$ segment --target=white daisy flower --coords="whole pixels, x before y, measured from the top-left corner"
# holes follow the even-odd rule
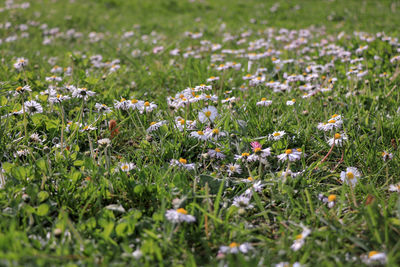
[[[240,252],[245,254],[252,250],[253,248],[250,243],[245,243],[241,244],[234,242],[233,242],[228,246],[220,246],[219,253],[224,254],[236,254]]]
[[[204,108],[199,112],[198,116],[199,120],[201,123],[212,122],[218,117],[218,110],[213,106],[209,106]]]
[[[70,99],[70,97],[65,95],[58,94],[54,97],[49,97],[48,101],[53,104],[56,103],[60,103],[66,100]]]
[[[31,92],[32,91],[29,85],[26,85],[22,87],[20,86],[15,89],[15,91],[14,96],[21,95],[27,92]]]
[[[150,127],[145,130],[149,133],[155,131],[161,127],[163,125],[167,124],[167,121],[165,120],[158,122],[152,122],[150,123]]]
[[[286,134],[285,131],[277,131],[273,132],[273,133],[269,135],[269,140],[272,140],[276,141],[281,139]]]
[[[394,192],[400,192],[400,183],[396,184],[393,184],[389,185],[389,191]]]
[[[236,173],[239,174],[243,173],[242,172],[241,166],[237,164],[233,164],[231,163],[227,165],[227,171],[229,176],[231,176]]]
[[[38,113],[42,113],[43,111],[43,109],[41,105],[37,102],[33,100],[29,101],[26,101],[24,104],[25,112],[31,115]]]
[[[202,141],[208,140],[209,137],[202,131],[200,129],[199,131],[195,131],[190,133],[190,136],[195,138],[199,140],[204,140]]]
[[[20,57],[22,58],[17,58],[17,59],[13,66],[14,66],[15,69],[20,70],[24,67],[28,65],[28,60],[24,58]]]
[[[72,97],[77,98],[81,98],[86,101],[88,98],[95,95],[95,92],[88,90],[86,89],[88,88],[74,88],[76,89],[72,91]]]
[[[361,173],[354,167],[347,167],[346,171],[342,171],[340,175],[342,182],[352,186],[354,187],[361,176]]]
[[[136,168],[136,165],[134,163],[130,163],[124,162],[119,164],[120,168],[123,172],[128,172]]]
[[[347,135],[342,133],[343,134],[337,133],[335,133],[334,137],[328,140],[328,144],[331,146],[332,146],[334,142],[336,144],[334,145],[341,147],[343,143],[343,142],[347,140]]]
[[[194,163],[188,164],[186,159],[180,158],[179,160],[173,159],[171,160],[170,165],[172,166],[176,166],[181,167],[188,170],[193,170],[195,169],[195,165]]]
[[[259,106],[268,106],[272,104],[272,101],[271,100],[267,100],[267,98],[261,98],[261,101],[257,102],[256,105]]]
[[[305,227],[303,228],[303,232],[295,237],[295,240],[291,247],[292,250],[296,251],[298,250],[304,245],[306,237],[311,234],[311,230]]]
[[[393,154],[391,153],[389,153],[385,151],[383,151],[381,155],[382,155],[383,162],[384,161],[391,160],[393,158]]]
[[[196,221],[196,218],[193,216],[188,214],[188,213],[184,208],[180,208],[175,210],[173,209],[168,210],[165,215],[167,219],[168,220],[173,223],[177,223],[186,222],[191,223]]]
[[[237,196],[233,199],[233,203],[232,205],[237,207],[240,208],[251,209],[255,206],[251,204],[250,205],[251,196],[250,196],[243,194],[244,195]]]
[[[284,153],[277,156],[279,160],[280,161],[284,161],[288,160],[291,161],[295,161],[300,160],[302,153],[301,149],[286,149]]]
[[[219,148],[214,148],[216,149],[209,149],[207,153],[208,154],[210,158],[223,159],[226,157],[225,154],[223,154]]]
[[[387,260],[387,257],[385,253],[384,252],[372,251],[371,251],[367,254],[369,255],[363,255],[362,254],[361,259],[365,264],[372,265],[377,265],[375,264],[385,265]]]

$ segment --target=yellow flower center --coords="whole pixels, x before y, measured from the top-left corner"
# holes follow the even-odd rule
[[[202,131],[197,131],[197,134],[200,135],[204,135],[204,132]]]
[[[153,122],[150,123],[150,126],[155,125],[157,123],[153,121]]]
[[[330,117],[332,118],[334,118],[340,115],[337,114],[335,114]]]
[[[16,91],[21,91],[22,89],[22,87],[20,86],[16,88]]]
[[[212,97],[209,95],[204,96],[209,99],[210,98]]]
[[[282,135],[278,132],[276,132],[272,134],[274,135],[272,136],[276,136],[275,137]]]
[[[296,235],[295,239],[298,240],[303,238],[303,235],[301,234],[297,235]]]
[[[295,102],[296,102],[296,99],[293,99],[290,101]]]
[[[222,151],[218,148],[215,148],[216,153],[217,152],[221,152]]]
[[[352,178],[353,180],[355,176],[354,175],[352,172],[347,172],[346,174],[347,178],[351,180]]]
[[[380,252],[374,251],[370,251],[368,255],[369,259],[370,258],[375,255],[379,253]]]
[[[229,246],[230,248],[234,248],[239,246],[239,244],[235,242],[232,242]]]
[[[150,104],[147,100],[144,104],[144,106],[149,107],[150,105]]]
[[[253,181],[253,178],[252,177],[248,177],[247,180],[252,181]]]
[[[248,157],[250,154],[246,152],[244,152],[243,154],[242,152],[242,157]]]
[[[134,104],[138,103],[138,100],[134,99],[133,100],[132,98],[131,103]]]
[[[212,132],[214,134],[219,134],[219,129],[213,129]]]
[[[180,122],[181,125],[184,125],[185,124],[185,120],[183,119],[181,119]]]
[[[87,130],[89,127],[90,126],[85,126],[83,129],[83,130]]]
[[[333,120],[329,120],[328,123],[336,123],[336,120],[332,119]]]
[[[285,154],[291,154],[292,153],[292,149],[287,149],[286,151],[285,149]]]
[[[336,195],[332,194],[328,196],[328,201],[331,202],[336,201],[336,197],[337,199]]]
[[[187,164],[187,160],[182,158],[180,158],[179,161],[181,164]]]
[[[258,147],[254,149],[254,152],[257,153],[261,151],[261,148]]]
[[[302,150],[303,149],[300,148],[296,149],[298,152],[302,152]]]
[[[205,114],[205,116],[209,118],[211,115],[211,111],[207,111],[203,114]]]
[[[232,171],[232,172],[236,170],[236,167],[233,165],[229,167],[230,171]]]
[[[122,170],[127,170],[129,168],[128,165],[123,165],[122,168]]]
[[[264,97],[260,100],[262,101],[266,101],[268,99]]]
[[[337,139],[341,138],[341,134],[340,133],[336,133],[334,136],[334,139]]]
[[[181,208],[177,209],[177,212],[185,215],[188,213],[184,208]]]
[[[208,79],[216,79],[214,78],[216,77],[212,76]]]

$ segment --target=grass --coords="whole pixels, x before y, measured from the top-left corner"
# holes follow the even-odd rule
[[[82,266],[124,266],[128,265],[161,266],[268,266],[286,262],[312,266],[399,265],[400,207],[399,193],[388,190],[399,182],[399,73],[398,62],[390,62],[398,53],[399,3],[389,1],[221,1],[176,1],[164,0],[142,1],[105,0],[93,1],[32,1],[27,9],[19,8],[20,0],[1,11],[0,26],[0,163],[0,265],[9,266]],[[213,85],[207,93],[219,96],[216,102],[198,101],[176,109],[169,106],[166,98],[204,83]],[[140,113],[140,109],[118,109],[121,98],[148,101],[158,106],[152,111]],[[251,143],[257,141],[263,149],[270,148],[271,155],[265,157],[266,162],[248,162],[234,157],[247,153],[257,155]],[[195,217],[195,222],[173,223],[165,213],[178,207]],[[202,141],[192,137],[199,131],[207,132],[207,126],[226,134],[217,140]],[[341,127],[327,131],[318,130],[318,124],[330,120],[333,114],[341,115]],[[213,121],[200,122],[199,114],[206,106],[216,106],[219,116]],[[298,78],[284,83],[292,73],[310,78],[307,66],[326,66],[309,82]],[[340,179],[342,174],[349,173],[348,167],[355,167],[361,174],[353,187]],[[245,74],[255,75],[258,68],[268,69],[260,75],[266,80],[258,85],[250,86]],[[279,160],[277,156],[297,148],[303,151],[298,161]],[[71,99],[50,103],[50,96],[42,93],[50,87]],[[330,146],[327,141],[337,133],[348,136],[342,145]],[[253,62],[249,70],[246,55],[251,52],[270,54]],[[33,99],[44,109],[32,115],[28,107],[22,104]],[[83,90],[71,89],[68,85],[96,92],[86,100],[74,96]],[[233,61],[242,65],[237,69],[216,70],[219,64]],[[268,84],[269,80],[292,86],[290,90],[273,90]],[[207,152],[218,147],[225,155],[225,159],[211,159]],[[228,253],[222,246],[242,244],[240,253]],[[301,87],[307,84],[314,86],[309,97],[303,98]],[[286,131],[282,139],[274,141],[268,138],[274,131]],[[13,65],[21,56],[29,61],[25,67],[16,69]],[[170,165],[173,159],[182,159],[178,165],[195,164],[193,169]],[[374,251],[384,254],[385,262],[368,257]],[[97,111],[96,102],[112,108],[110,113]],[[273,102],[267,108],[256,105],[263,97]],[[367,71],[364,77],[347,74],[359,65],[358,72]],[[241,170],[230,175],[228,165],[237,163]],[[253,51],[247,49],[261,39],[268,41]],[[155,131],[147,131],[153,121],[164,123]],[[190,38],[185,32],[203,33],[200,39]],[[306,42],[292,49],[288,47],[295,39]],[[223,46],[211,52],[206,41]],[[309,32],[300,39],[297,32],[307,28]],[[216,54],[225,56],[221,62],[211,60]],[[338,49],[349,52],[348,60],[338,53]],[[61,66],[61,73],[50,73],[55,65]],[[17,87],[30,86],[31,90],[24,93]],[[220,78],[215,82],[206,82],[212,75]],[[297,240],[301,247],[296,251],[291,247]],[[171,50],[180,49],[179,56],[170,55]],[[392,43],[382,40],[382,36],[391,36]],[[284,64],[277,64],[277,60],[295,60]],[[383,161],[383,151],[393,157]],[[154,54],[153,49],[161,46],[164,50]],[[102,60],[93,61],[94,55],[102,55]],[[45,80],[53,75],[62,81]],[[223,49],[244,50],[236,54]],[[325,93],[314,89],[331,87]],[[192,129],[188,120],[198,120]],[[248,252],[242,252],[247,243],[251,246]],[[296,100],[294,105],[286,104],[291,98]],[[367,49],[358,53],[357,49],[366,45]],[[293,33],[279,32],[284,27]],[[131,30],[134,36],[123,35]],[[193,98],[190,93],[181,98]]]

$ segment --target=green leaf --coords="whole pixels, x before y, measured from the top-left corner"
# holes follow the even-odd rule
[[[36,161],[36,165],[42,172],[46,173],[47,171],[47,163],[45,159],[41,158]]]
[[[40,193],[39,191],[37,198],[38,196],[38,201],[41,202],[42,202],[48,199],[49,195],[49,193],[45,191],[41,191]]]
[[[41,205],[37,207],[36,212],[37,215],[40,216],[44,216],[48,214],[49,210],[50,209],[48,204],[41,204]]]

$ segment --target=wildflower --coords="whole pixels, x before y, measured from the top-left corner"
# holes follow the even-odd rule
[[[250,197],[252,196],[253,192],[261,192],[265,185],[263,185],[261,181],[256,181],[258,182],[254,182],[250,188],[246,189],[246,190],[243,195]],[[255,180],[251,177],[248,177],[247,180],[248,182],[252,182]]]
[[[77,98],[81,98],[85,101],[90,97],[95,95],[95,92],[88,90],[86,89],[88,88],[75,88],[72,93],[72,97]]]
[[[158,129],[163,125],[167,124],[167,121],[165,120],[158,122],[151,122],[150,125],[149,129],[148,127],[146,131],[149,133],[154,131]]]
[[[199,121],[202,123],[208,122],[212,122],[217,118],[218,114],[218,110],[213,106],[209,106],[204,108],[198,113]]]
[[[248,159],[250,155],[250,153],[246,152],[245,152],[240,155],[235,155],[235,160],[240,160],[245,162],[249,160]]]
[[[287,100],[286,105],[291,106],[295,104],[296,103],[296,99],[292,99],[288,101]]]
[[[261,101],[257,102],[256,105],[259,106],[268,106],[272,104],[272,101],[271,100],[267,100],[267,98],[261,98]]]
[[[386,254],[383,252],[373,251],[371,251],[367,254],[369,255],[363,255],[361,256],[361,260],[366,264],[370,265],[377,264],[383,265],[386,264],[387,258]]]
[[[206,80],[208,83],[212,82],[220,80],[219,79],[219,77],[215,77],[213,76],[211,77]]]
[[[157,105],[152,102],[151,102],[145,101],[147,102],[143,102],[143,103],[139,108],[140,113],[147,112],[151,112],[158,107],[157,106]]]
[[[209,149],[207,153],[210,157],[210,158],[223,159],[227,156],[221,152],[221,149],[217,148],[213,149]]]
[[[32,115],[38,113],[42,113],[43,111],[43,109],[41,105],[37,102],[33,100],[29,101],[26,101],[24,104],[25,112],[26,112],[30,115]]]
[[[236,254],[240,252],[245,254],[252,250],[253,248],[250,243],[245,243],[241,244],[234,242],[233,242],[228,246],[220,246],[219,253],[224,254]]]
[[[124,162],[119,164],[120,168],[123,172],[128,172],[136,168],[136,165],[134,163],[130,163]]]
[[[277,131],[273,132],[273,133],[269,135],[269,140],[279,141],[277,140],[279,140],[286,134],[285,131]]]
[[[288,262],[281,262],[276,264],[275,263],[275,267],[300,267],[304,266],[302,265],[298,262],[296,262],[292,264],[291,264]]]
[[[227,171],[229,176],[230,176],[236,173],[239,174],[243,173],[242,172],[241,166],[237,164],[233,164],[231,163],[227,165]]]
[[[54,104],[55,103],[60,103],[64,101],[65,100],[67,100],[71,98],[68,96],[63,95],[59,94],[58,94],[54,97],[49,97],[49,102]]]
[[[191,223],[196,221],[196,218],[193,216],[188,214],[188,213],[184,208],[180,208],[175,210],[173,209],[168,210],[165,215],[167,219],[168,220],[173,223],[179,223],[184,222]]]
[[[191,132],[190,136],[195,138],[199,140],[203,140],[204,141],[208,139],[208,136],[206,135],[205,134],[203,131],[193,131],[195,132]]]
[[[327,203],[327,204],[329,208],[333,208],[336,203],[337,197],[335,194],[331,194],[327,197],[325,197],[322,193],[321,195],[320,193],[319,198],[322,202]]]
[[[336,144],[334,145],[341,147],[344,141],[347,140],[347,135],[338,133],[335,133],[333,138],[332,138],[328,140],[328,144],[331,146],[332,146],[334,142]]]
[[[26,67],[28,63],[28,60],[24,58],[17,58],[17,59],[13,66],[14,66],[15,69],[20,70],[24,67]]]
[[[385,151],[383,151],[381,155],[382,155],[383,162],[384,161],[391,160],[393,158],[393,154],[391,153],[389,153]]]
[[[97,129],[97,128],[90,125],[87,125],[83,126],[82,124],[79,126],[83,128],[79,131],[82,132],[87,132],[92,131]]]
[[[296,251],[298,250],[304,245],[306,237],[311,234],[311,230],[305,227],[303,227],[303,229],[302,233],[296,236],[295,239],[295,240],[291,247],[292,250]]]
[[[131,101],[124,99],[126,98],[121,98],[120,101],[115,101],[114,106],[115,109],[128,110],[131,106]]]
[[[396,184],[393,184],[389,185],[389,191],[394,192],[400,192],[400,183]]]
[[[31,92],[32,91],[29,85],[26,85],[22,87],[20,86],[15,89],[15,91],[14,96],[21,95],[27,92]]]
[[[342,182],[352,186],[355,186],[358,180],[361,176],[361,173],[354,167],[347,167],[346,171],[342,171],[340,175]]]
[[[20,158],[25,157],[29,154],[29,150],[27,149],[21,149],[23,150],[18,150],[14,153],[14,157],[16,158],[18,157]]]
[[[112,112],[111,108],[110,108],[105,104],[96,103],[95,105],[95,109],[99,112],[103,112],[103,113],[107,114]]]
[[[285,152],[277,156],[279,160],[280,161],[284,161],[288,160],[291,161],[295,161],[300,160],[302,153],[301,149],[286,149]]]
[[[170,165],[172,166],[176,166],[181,167],[188,170],[193,170],[195,169],[195,165],[194,163],[188,164],[186,159],[180,158],[179,160],[173,159],[171,160]]]
[[[108,138],[102,138],[104,139],[99,139],[98,142],[99,145],[102,146],[106,147],[107,146],[111,144],[111,140]]]
[[[46,81],[53,82],[53,81],[58,82],[62,81],[62,78],[54,75],[53,76],[47,77],[45,79]]]
[[[204,133],[205,133],[205,135],[209,138],[213,138],[211,139],[217,140],[221,138],[221,137],[225,137],[227,134],[225,132],[221,131],[217,128],[211,129],[212,128],[207,128]]]
[[[244,195],[237,196],[234,198],[233,203],[232,205],[237,207],[239,208],[252,209],[254,207],[251,203],[250,205],[251,196],[250,196],[243,194]]]
[[[30,135],[30,139],[32,142],[41,143],[45,140],[40,139],[40,138],[39,134],[35,133],[34,133]]]

